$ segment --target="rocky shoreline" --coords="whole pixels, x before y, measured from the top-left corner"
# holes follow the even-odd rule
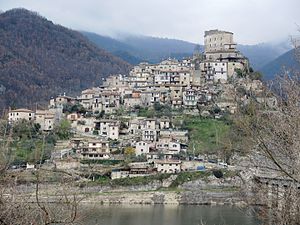
[[[219,179],[211,176],[206,179],[199,179],[187,182],[184,183],[175,188],[170,187],[170,185],[175,178],[174,176],[162,181],[154,181],[146,185],[117,186],[117,187],[106,186],[97,185],[93,186],[75,187],[68,188],[67,194],[74,195],[74,194],[80,199],[82,204],[91,203],[107,205],[116,204],[150,204],[179,205],[235,205],[242,206],[246,205],[243,184],[241,179],[237,176]],[[48,185],[44,184],[40,186],[40,199],[44,202],[51,202],[55,203],[58,196],[54,193],[62,193],[64,186],[62,185]],[[34,189],[34,186],[28,186],[21,188],[30,196]],[[30,201],[35,202],[34,196],[30,197]]]
[[[235,205],[242,206],[246,204],[239,195],[239,192],[224,192],[223,193],[221,189],[220,192],[216,192],[210,191],[211,192],[199,191],[150,191],[140,192],[114,192],[98,194],[93,194],[83,199],[82,203],[97,203],[106,205],[119,204],[148,204],[155,205],[153,204],[174,205]]]

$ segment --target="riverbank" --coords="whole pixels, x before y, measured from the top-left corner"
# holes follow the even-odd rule
[[[142,182],[133,184],[127,181],[125,183],[120,181],[118,186],[117,183],[101,185],[96,183],[78,183],[75,185],[69,186],[65,184],[41,184],[39,187],[40,200],[44,202],[51,202],[55,203],[57,199],[64,195],[75,196],[83,203],[94,203],[106,205],[121,204],[128,204],[132,205],[136,204],[155,205],[153,204],[172,205],[236,205],[241,206],[247,204],[244,200],[244,192],[243,183],[240,177],[235,175],[218,178],[213,175],[203,174],[199,174],[202,176],[193,176],[183,175],[172,175],[166,178],[159,180],[151,178],[149,183],[145,184]],[[29,196],[28,199],[31,203],[35,201],[34,195],[35,185],[24,185],[18,187],[20,191]]]
[[[188,191],[184,190],[180,191],[179,190],[153,191],[146,191],[124,192],[108,192],[96,194],[92,194],[83,199],[81,203],[97,203],[105,205],[120,204],[127,204],[132,205],[136,204],[151,205],[157,204],[170,205],[235,205],[242,206],[246,204],[241,198],[238,190],[226,190],[218,189],[220,190],[204,191]]]

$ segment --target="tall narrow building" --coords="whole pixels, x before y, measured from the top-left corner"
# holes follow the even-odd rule
[[[237,70],[248,72],[249,66],[248,59],[239,52],[236,47],[236,44],[233,39],[233,34],[232,32],[216,30],[211,30],[209,31],[205,31],[204,40],[204,60],[201,65],[202,73],[208,80],[212,80],[215,82],[225,82],[231,77],[235,75]]]

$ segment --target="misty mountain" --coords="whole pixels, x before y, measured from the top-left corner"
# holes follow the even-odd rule
[[[287,42],[282,42],[275,44],[269,43],[265,43],[254,45],[238,45],[237,47],[245,56],[249,58],[251,65],[255,70],[259,70],[264,66],[292,48],[289,43],[289,41],[285,41]]]
[[[0,104],[0,109],[11,106],[19,107],[32,105],[37,102],[43,102],[48,101],[50,97],[65,92],[68,94],[76,94],[83,89],[101,84],[103,78],[110,74],[119,73],[127,73],[131,66],[127,63],[104,50],[99,48],[88,40],[80,33],[55,24],[45,18],[40,16],[36,13],[23,9],[14,9],[0,14]]]
[[[296,60],[295,50],[293,49],[283,54],[274,60],[268,63],[268,64],[261,68],[261,72],[263,73],[265,79],[272,79],[277,75],[281,75],[286,71],[288,71],[292,73],[296,71],[300,71],[300,62]]]
[[[138,57],[138,49],[134,48],[134,47],[122,42],[107,36],[101,35],[96,34],[96,33],[81,31],[82,34],[88,38],[88,39],[99,47],[113,54],[113,55],[117,56],[121,58],[127,62],[134,65],[144,61],[144,59]]]
[[[184,41],[173,39],[142,36],[127,35],[118,39],[114,39],[110,37],[88,32],[82,32],[89,40],[93,42],[98,46],[106,50],[128,62],[132,64],[137,64],[143,61],[147,61],[151,63],[157,63],[164,59],[171,57],[174,58],[181,59],[185,57],[191,56],[195,48],[196,44]]]
[[[190,56],[193,54],[196,44],[184,41],[173,39],[129,35],[116,39],[96,34],[95,33],[83,32],[86,37],[100,47],[105,49],[115,55],[132,64],[136,64],[142,61],[147,61],[151,63],[157,63],[163,59],[170,57],[180,59]],[[247,57],[249,58],[251,65],[255,70],[258,70],[284,53],[291,49],[289,41],[275,44],[268,43],[253,45],[238,45],[238,49]],[[203,45],[200,45],[200,50],[203,51]]]
[[[194,51],[196,44],[190,42],[174,39],[165,38],[161,38],[145,36],[138,36],[130,35],[132,36],[123,37],[119,40],[128,45],[133,46],[134,48],[139,50],[139,56],[144,59],[149,61],[158,62],[166,58],[171,57],[175,57],[180,58],[188,56],[191,56]],[[203,45],[201,48],[203,49]]]

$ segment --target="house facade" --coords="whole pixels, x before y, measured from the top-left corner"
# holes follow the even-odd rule
[[[8,119],[9,123],[14,123],[22,120],[33,121],[34,121],[35,117],[35,112],[31,110],[23,108],[19,108],[21,109],[9,110],[8,117]]]

